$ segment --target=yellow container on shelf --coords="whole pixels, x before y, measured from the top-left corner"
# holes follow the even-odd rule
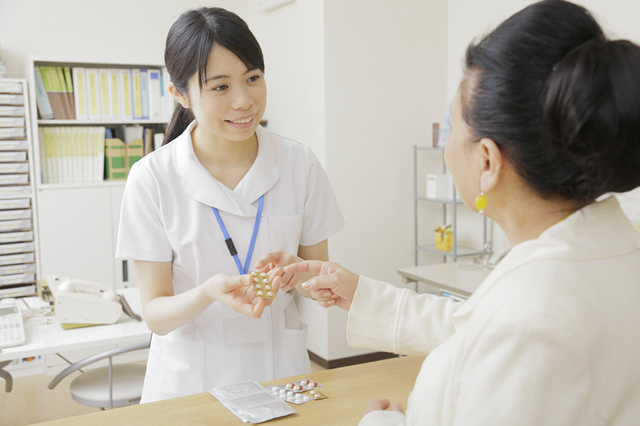
[[[437,250],[446,251],[450,251],[453,246],[453,233],[451,229],[451,225],[437,227],[434,232],[435,244]]]

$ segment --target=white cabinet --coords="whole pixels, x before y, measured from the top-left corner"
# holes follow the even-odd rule
[[[38,217],[40,229],[40,251],[42,259],[41,266],[42,273],[94,281],[113,285],[114,281],[110,187],[89,187],[87,188],[74,188],[39,190],[37,195],[39,203]]]
[[[38,189],[39,208],[38,213],[40,250],[42,261],[40,266],[42,274],[50,274],[94,281],[120,288],[137,286],[133,262],[115,259],[115,253],[120,209],[124,187],[124,183],[115,183],[110,186],[49,189]]]

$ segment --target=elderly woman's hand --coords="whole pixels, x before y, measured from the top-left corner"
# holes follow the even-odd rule
[[[296,263],[285,267],[284,271],[289,274],[294,274],[302,272],[307,272],[318,275],[301,285],[302,287],[309,291],[318,304],[326,308],[334,305],[347,310],[350,308],[359,280],[359,276],[333,262],[311,261]]]

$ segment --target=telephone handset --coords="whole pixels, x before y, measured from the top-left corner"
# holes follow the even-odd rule
[[[85,280],[65,280],[58,286],[57,291],[60,292],[81,292],[98,295],[104,299],[118,302],[120,297],[118,295],[114,290],[103,284]]]

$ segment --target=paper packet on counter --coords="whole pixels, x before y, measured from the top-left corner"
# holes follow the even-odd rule
[[[297,412],[289,405],[279,398],[266,391],[262,385],[254,381],[247,381],[240,383],[215,388],[209,391],[214,397],[235,415],[245,423],[249,422],[253,424],[261,423],[269,420],[289,415]]]

